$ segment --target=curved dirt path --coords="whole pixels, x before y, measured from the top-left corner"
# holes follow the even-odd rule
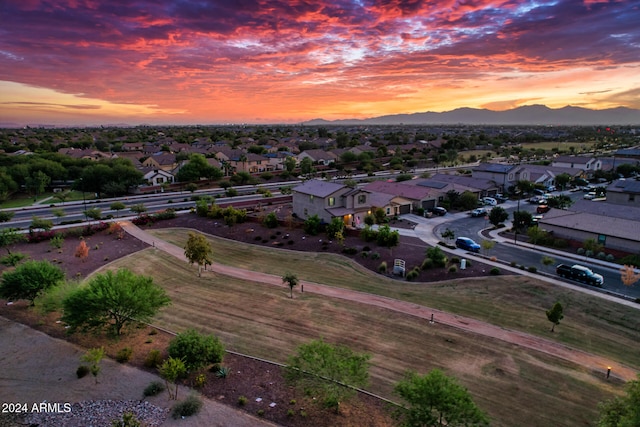
[[[603,375],[607,366],[611,367],[612,376],[628,381],[636,379],[638,371],[609,359],[569,347],[563,344],[521,332],[507,329],[474,319],[453,314],[408,302],[371,294],[304,281],[300,281],[305,291],[334,298],[342,299],[375,306],[407,314],[430,321],[432,317],[435,323],[494,338],[526,348],[538,351],[596,370],[603,370]],[[213,263],[209,268],[218,273],[238,278],[266,284],[284,287],[281,277],[261,272],[256,272],[217,263]],[[165,241],[159,240],[130,222],[121,222],[123,229],[132,236],[157,248],[179,259],[189,262],[184,254],[184,249]]]

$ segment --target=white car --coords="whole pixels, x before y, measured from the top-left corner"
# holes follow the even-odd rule
[[[596,198],[596,193],[594,192],[589,192],[582,197],[586,200],[592,200]]]
[[[483,204],[489,206],[496,206],[497,204],[497,200],[493,198],[489,197],[484,197],[482,200]]]

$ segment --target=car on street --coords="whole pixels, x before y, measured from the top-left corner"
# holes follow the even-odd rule
[[[596,198],[596,193],[593,191],[584,194],[583,199],[588,200],[592,200]]]
[[[576,264],[571,266],[563,264],[559,264],[556,268],[556,273],[561,277],[573,280],[597,287],[602,287],[604,280],[602,275],[594,273],[590,268]]]
[[[504,195],[499,193],[497,194],[496,194],[492,197],[499,203],[503,203],[509,199]]]
[[[488,213],[486,209],[484,208],[477,208],[471,211],[471,216],[474,217],[483,217],[487,215]]]
[[[489,197],[484,197],[482,200],[483,204],[489,206],[495,206],[497,205],[497,201],[495,198]]]
[[[540,204],[536,209],[536,213],[539,214],[543,214],[547,212],[551,209],[550,206],[549,206],[545,204]]]
[[[527,202],[534,204],[545,204],[547,201],[544,197],[540,195],[536,195],[527,200],[529,201]]]
[[[465,237],[458,237],[455,242],[456,247],[473,252],[478,253],[480,250],[481,246],[473,240],[469,238]]]

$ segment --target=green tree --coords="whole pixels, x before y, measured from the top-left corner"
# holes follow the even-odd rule
[[[100,208],[95,207],[88,209],[86,212],[86,216],[96,221],[100,220],[102,216],[102,211]]]
[[[454,238],[455,240],[455,232],[452,230],[448,228],[446,228],[444,232],[443,232],[441,236],[449,241],[452,241]]]
[[[487,255],[495,246],[495,241],[483,239],[480,244],[482,248],[485,252]]]
[[[561,174],[556,175],[555,180],[556,185],[559,189],[564,190],[570,182],[572,178],[569,174],[565,173],[561,173]]]
[[[306,176],[310,175],[313,171],[313,164],[312,160],[308,157],[304,157],[300,162],[300,169],[302,174]]]
[[[600,414],[597,427],[635,427],[640,426],[640,374],[637,374],[637,380],[629,381],[625,386],[626,394],[604,402],[600,403],[598,407]]]
[[[297,163],[295,157],[291,156],[285,158],[284,163],[285,170],[290,173],[292,173],[293,172],[295,168]]]
[[[115,211],[117,212],[116,216],[118,216],[118,212],[125,209],[126,207],[126,206],[123,202],[117,201],[110,204],[110,209]]]
[[[569,196],[565,195],[558,195],[553,197],[552,197],[547,200],[547,205],[552,208],[563,209],[570,207],[573,203],[573,201]]]
[[[53,221],[51,220],[40,218],[36,216],[32,216],[32,221],[29,227],[30,230],[36,230],[40,229],[46,231],[50,231],[53,227]]]
[[[64,280],[65,276],[64,272],[58,267],[47,261],[27,261],[14,269],[3,273],[0,282],[0,297],[11,300],[16,299],[28,299],[33,307],[34,301],[42,292],[52,288]]]
[[[332,240],[335,239],[338,233],[343,233],[344,229],[344,220],[340,217],[334,217],[328,225],[326,229],[327,237]]]
[[[460,196],[458,200],[458,204],[460,209],[464,211],[474,209],[478,204],[478,200],[477,196],[473,193],[469,191],[464,191]]]
[[[208,365],[222,362],[225,352],[225,348],[218,338],[213,335],[205,335],[200,333],[194,329],[189,329],[184,332],[178,334],[171,341],[168,348],[168,352],[169,356],[183,361],[187,371],[191,372],[196,371]]]
[[[518,180],[515,185],[516,191],[518,195],[524,194],[525,195],[530,193],[535,189],[535,185],[533,182],[526,180]]]
[[[188,163],[181,167],[176,175],[176,179],[180,182],[193,182],[202,179],[209,179],[213,180],[220,179],[223,175],[221,170],[209,164],[205,156],[199,153],[195,153],[190,155]]]
[[[376,240],[378,245],[390,248],[397,246],[399,243],[399,233],[396,229],[392,231],[388,225],[384,225],[379,227],[377,233]]]
[[[320,227],[321,221],[317,214],[315,214],[309,217],[304,221],[303,228],[305,232],[311,235],[317,235],[320,231]]]
[[[436,246],[427,248],[426,253],[426,258],[433,260],[433,265],[440,267],[445,267],[447,262],[447,258],[444,252],[440,248],[439,246]]]
[[[130,207],[130,211],[135,213],[139,216],[143,213],[147,211],[147,208],[141,203],[137,204],[135,204],[131,206]]]
[[[370,355],[366,354],[359,354],[354,352],[346,346],[332,345],[320,339],[298,346],[296,354],[288,357],[288,365],[285,369],[285,378],[291,383],[319,397],[325,405],[338,411],[341,402],[351,397],[355,394],[354,388],[364,388],[368,383],[369,376],[368,372]]]
[[[441,426],[462,426],[466,427],[475,426],[486,426],[490,424],[488,418],[474,403],[469,392],[453,378],[448,377],[438,369],[434,369],[426,375],[422,376],[410,371],[406,373],[404,378],[396,385],[394,391],[407,403],[397,414],[405,427]]]
[[[29,177],[27,177],[26,184],[26,188],[34,193],[34,199],[37,199],[37,195],[43,193],[46,187],[50,183],[51,179],[48,175],[40,171],[36,171]]]
[[[178,385],[177,383],[178,379],[185,375],[187,371],[184,361],[179,358],[170,357],[164,361],[158,368],[159,374],[165,381],[166,387],[169,394],[169,399],[177,400],[178,394]]]
[[[268,228],[274,228],[278,227],[278,220],[277,216],[274,212],[270,212],[270,213],[266,215],[263,221],[263,224]]]
[[[292,298],[292,294],[293,288],[299,284],[299,280],[295,274],[288,272],[282,277],[282,282],[288,285],[290,289],[290,298]]]
[[[548,320],[552,323],[552,327],[550,331],[553,332],[556,325],[559,325],[564,316],[563,313],[563,308],[560,302],[556,302],[551,309],[546,311],[546,315]]]
[[[508,219],[509,215],[507,211],[503,207],[497,206],[491,209],[488,216],[490,223],[496,227],[504,223]]]
[[[14,217],[15,213],[16,212],[10,211],[0,211],[0,223],[9,221]]]
[[[84,362],[91,363],[90,370],[91,373],[94,377],[96,385],[98,382],[98,375],[101,370],[100,364],[105,354],[105,350],[103,346],[99,348],[92,348],[87,351],[80,359]]]
[[[54,194],[53,197],[58,200],[64,205],[65,202],[70,199],[71,195],[71,192],[68,190],[63,190],[65,191],[61,191]]]
[[[95,275],[86,286],[81,287],[66,297],[63,302],[63,315],[62,319],[70,328],[70,333],[80,329],[85,330],[100,329],[110,325],[115,335],[119,336],[124,326],[132,322],[143,322],[148,321],[157,313],[159,309],[170,304],[170,299],[164,290],[153,282],[153,278],[135,274],[128,269],[120,269],[115,272],[111,271]]]
[[[191,264],[196,263],[198,264],[198,276],[201,277],[201,269],[202,265],[211,264],[212,262],[213,251],[210,243],[204,235],[193,232],[189,232],[187,242],[184,248],[184,254]]]
[[[525,229],[530,227],[533,223],[533,218],[531,212],[521,211],[513,211],[513,227],[519,230]]]

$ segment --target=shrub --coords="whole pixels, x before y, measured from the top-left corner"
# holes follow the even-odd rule
[[[517,262],[515,261],[511,261],[510,264],[511,267],[515,267],[517,266]]]
[[[354,247],[346,247],[341,251],[345,254],[350,255],[354,255],[358,253],[358,249]]]
[[[379,273],[386,273],[387,271],[387,263],[386,261],[382,261],[379,265],[377,269]]]
[[[455,256],[453,257],[452,257],[450,261],[452,262],[450,263],[459,264],[460,262],[460,258],[456,256]]]
[[[205,335],[200,333],[194,329],[188,329],[187,331],[180,333],[172,339],[169,345],[168,352],[171,357],[183,360],[186,366],[189,371],[197,370],[205,365],[222,362],[225,350],[223,345],[218,338],[213,335]]]
[[[238,404],[239,406],[243,406],[246,405],[247,401],[247,397],[243,396],[240,396],[238,399]]]
[[[407,282],[408,281],[412,281],[418,277],[418,272],[414,270],[410,270],[406,275]]]
[[[493,275],[500,275],[501,272],[499,268],[495,267],[493,267],[492,269],[491,267],[490,274]]]
[[[377,252],[375,252],[371,254],[371,259],[376,260],[380,258],[381,257],[379,253]]]
[[[219,367],[217,371],[216,372],[216,376],[223,379],[227,378],[230,372],[229,368],[225,367]]]
[[[529,266],[528,269],[528,271],[532,273],[536,273],[537,271],[537,267],[533,266]]]
[[[369,252],[363,251],[361,254],[363,258],[367,258],[369,256]]]
[[[180,402],[175,405],[172,410],[172,418],[177,419],[190,416],[197,414],[200,410],[203,404],[201,399],[194,395],[189,395],[184,401]]]
[[[421,265],[421,269],[423,270],[427,270],[433,268],[434,264],[433,260],[430,258],[425,258],[422,263]]]
[[[265,416],[264,415],[264,410],[262,409],[260,409],[257,411],[257,415],[261,417]]]
[[[593,257],[594,253],[594,252],[590,250],[586,250],[584,254],[587,257]]]
[[[449,273],[455,273],[459,270],[458,269],[456,265],[451,265],[448,270]]]
[[[276,215],[273,211],[264,218],[263,223],[267,228],[276,228],[278,225],[278,220]]]
[[[605,253],[601,251],[602,252],[598,252],[596,256],[598,259],[603,260],[606,258],[606,253]]]
[[[365,252],[370,252],[371,250],[372,249],[368,246],[364,246],[362,250]]]
[[[119,350],[116,356],[116,361],[119,363],[125,363],[127,362],[131,359],[133,351],[130,347],[126,347]]]
[[[161,365],[163,359],[161,354],[159,350],[155,349],[152,349],[148,354],[144,362],[144,366],[148,368],[155,368]]]
[[[585,253],[585,249],[581,247],[579,248],[578,248],[576,252],[577,252],[578,255],[584,255]]]
[[[615,261],[615,257],[611,254],[607,254],[605,258],[606,260],[606,261],[610,262],[614,262]]]
[[[203,388],[206,383],[207,379],[206,375],[202,373],[200,374],[198,374],[194,379],[194,386],[198,388]]]
[[[77,368],[76,373],[78,379],[85,377],[90,371],[90,369],[88,366],[84,365],[81,365]]]
[[[293,417],[295,415],[295,411],[294,410],[290,408],[289,410],[288,408],[287,415],[289,417]]]
[[[155,396],[159,394],[165,390],[165,387],[163,383],[159,381],[153,381],[144,389],[143,394],[146,397]]]

